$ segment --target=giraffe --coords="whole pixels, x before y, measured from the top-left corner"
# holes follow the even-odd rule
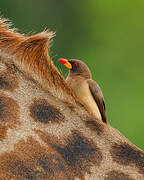
[[[67,85],[64,79],[52,62],[48,52],[49,44],[55,33],[46,31],[30,36],[22,35],[10,27],[9,23],[6,19],[0,18],[0,180],[144,180],[144,152],[130,142],[117,130],[106,124],[90,113],[82,103],[76,98],[71,90]]]

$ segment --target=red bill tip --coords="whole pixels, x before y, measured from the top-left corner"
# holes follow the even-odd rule
[[[59,60],[62,64],[66,64],[67,60],[63,58],[59,59]]]

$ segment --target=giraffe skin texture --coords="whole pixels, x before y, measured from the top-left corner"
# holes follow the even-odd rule
[[[45,31],[36,35],[28,36],[22,35],[10,28],[7,20],[1,18],[0,21],[0,180],[144,180],[144,152],[127,140],[120,132],[109,125],[103,122],[89,112],[87,108],[76,98],[62,76],[54,65],[48,53],[50,40],[54,35],[54,33]]]

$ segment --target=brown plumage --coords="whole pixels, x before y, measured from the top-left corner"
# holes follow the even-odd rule
[[[107,122],[106,118],[105,107],[104,98],[101,90],[99,86],[96,82],[91,79],[91,73],[89,69],[85,63],[79,60],[72,59],[65,62],[65,61],[66,60],[62,59],[64,65],[70,69],[68,76],[66,79],[66,80],[68,84],[71,88],[76,96],[85,104],[92,114],[93,114],[98,118],[103,120],[103,122]],[[61,62],[61,59],[60,60]]]

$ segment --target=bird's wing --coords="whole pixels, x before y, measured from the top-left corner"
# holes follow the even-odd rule
[[[89,86],[90,91],[99,109],[103,122],[105,122],[106,124],[107,120],[106,118],[106,114],[105,109],[106,111],[105,105],[104,98],[101,90],[98,84],[94,81],[90,79],[88,79],[87,82]]]

